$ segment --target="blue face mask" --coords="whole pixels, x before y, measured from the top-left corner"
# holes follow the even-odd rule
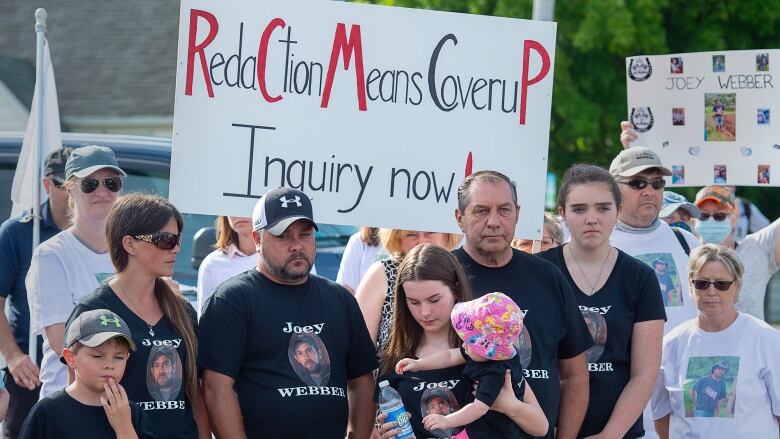
[[[732,228],[728,219],[721,221],[717,221],[713,218],[703,221],[701,220],[697,220],[696,230],[701,237],[704,243],[713,244],[720,244],[730,235]]]
[[[672,227],[674,227],[685,230],[692,233],[692,232],[691,228],[689,224],[683,221],[680,221],[669,224]]]

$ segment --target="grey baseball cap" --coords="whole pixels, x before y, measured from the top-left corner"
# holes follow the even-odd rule
[[[667,168],[663,166],[659,157],[653,150],[645,147],[638,146],[622,150],[615,158],[612,162],[609,169],[610,174],[614,177],[631,177],[647,169],[656,168],[660,171],[662,175],[671,176],[672,172]]]
[[[86,311],[77,316],[67,327],[64,342],[64,346],[69,348],[76,342],[88,347],[96,347],[110,339],[117,337],[124,338],[128,343],[131,351],[135,351],[136,347],[129,328],[124,320],[112,311],[105,309],[96,309],[94,310]]]
[[[65,167],[65,179],[67,180],[74,176],[79,178],[83,178],[101,169],[107,168],[113,170],[123,177],[127,175],[119,166],[114,153],[110,148],[104,146],[92,145],[88,145],[73,150],[67,160]]]
[[[300,219],[305,219],[311,222],[316,230],[319,230],[313,219],[313,211],[311,201],[307,195],[301,191],[294,189],[281,187],[269,191],[260,198],[254,208],[252,218],[254,231],[265,230],[275,236],[282,234],[292,223]]]

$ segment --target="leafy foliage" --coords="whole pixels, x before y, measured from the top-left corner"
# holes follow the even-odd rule
[[[632,55],[768,48],[776,47],[780,37],[780,10],[775,3],[762,0],[557,0],[555,13],[558,28],[550,140],[550,169],[559,175],[573,163],[588,162],[607,167],[621,147],[619,140],[619,121],[627,119],[625,76],[625,58]],[[378,4],[530,19],[532,14],[532,0],[372,0]],[[740,196],[753,200],[771,220],[780,216],[780,188],[741,188]],[[691,199],[696,190],[692,188],[680,191]]]

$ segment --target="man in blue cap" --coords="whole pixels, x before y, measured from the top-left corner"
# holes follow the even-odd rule
[[[30,410],[39,398],[39,367],[42,350],[40,336],[38,340],[38,358],[34,360],[29,357],[28,346],[30,319],[25,278],[29,268],[32,255],[33,214],[28,212],[19,217],[6,220],[0,227],[0,307],[4,307],[7,299],[9,307],[9,317],[0,311],[0,351],[7,362],[5,384],[11,396],[10,402],[3,428],[4,438],[16,438]],[[65,180],[65,165],[73,148],[64,147],[54,151],[45,158],[42,185],[49,198],[41,205],[40,242],[44,242],[68,226],[67,213],[68,196],[63,187]]]

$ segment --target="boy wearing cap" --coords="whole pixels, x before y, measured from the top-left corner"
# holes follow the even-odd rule
[[[278,187],[266,193],[258,202],[253,213],[253,239],[257,248],[258,266],[222,283],[204,305],[198,332],[198,364],[203,370],[204,399],[216,436],[234,439],[268,437],[345,437],[369,438],[375,412],[373,371],[378,365],[374,347],[355,298],[340,285],[310,273],[315,254],[315,233],[317,226],[313,219],[311,201],[302,191]],[[304,347],[300,342],[304,333],[309,347]]]
[[[9,308],[8,318],[5,313],[0,313],[0,350],[7,363],[5,383],[11,398],[3,428],[4,437],[13,439],[17,437],[22,425],[30,410],[39,398],[39,365],[41,360],[42,344],[38,336],[38,358],[34,359],[28,357],[30,317],[25,280],[32,257],[32,238],[34,222],[31,211],[20,216],[6,220],[0,227],[0,308],[4,308],[7,300]],[[40,242],[44,242],[68,226],[67,211],[68,195],[64,188],[65,164],[73,148],[58,148],[47,156],[44,163],[43,187],[49,198],[40,205]]]
[[[132,439],[154,437],[149,422],[138,407],[128,401],[126,393],[119,383],[123,375],[128,357],[135,346],[126,323],[117,315],[105,308],[83,312],[70,324],[65,335],[62,361],[74,372],[75,379],[69,386],[46,397],[34,406],[20,433],[20,439],[56,438],[63,439],[89,437],[93,439],[105,438]]]
[[[662,208],[658,214],[661,219],[672,227],[676,227],[692,233],[695,226],[694,220],[698,218],[700,214],[700,210],[694,204],[689,202],[684,196],[670,191],[664,191]]]
[[[695,204],[701,211],[701,218],[697,220],[695,229],[705,243],[718,244],[733,249],[745,266],[739,300],[736,305],[738,311],[750,314],[761,320],[765,320],[764,300],[768,283],[771,278],[780,268],[780,234],[778,230],[779,219],[775,221],[757,232],[748,235],[738,242],[735,237],[738,218],[737,200],[733,192],[728,187],[713,185],[702,188],[696,195]]]

